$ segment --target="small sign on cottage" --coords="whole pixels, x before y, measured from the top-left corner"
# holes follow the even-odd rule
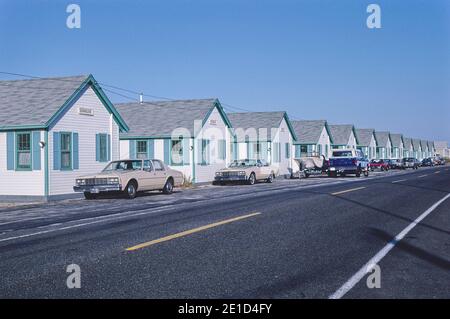
[[[213,119],[210,120],[210,125],[217,125],[217,120]]]
[[[78,110],[78,114],[81,115],[94,116],[94,110],[90,108],[82,107],[81,106]]]

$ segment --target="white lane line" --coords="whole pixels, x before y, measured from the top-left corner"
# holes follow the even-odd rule
[[[436,174],[440,173],[440,171],[435,171],[434,174]]]
[[[391,183],[398,183],[402,182],[407,181],[407,179],[403,179],[401,180],[394,181]]]
[[[422,178],[428,176],[428,174],[426,174],[418,176],[418,178]]]
[[[450,198],[450,193],[444,197],[440,200],[434,204],[423,213],[415,220],[404,229],[372,258],[363,266],[345,283],[335,292],[329,296],[329,299],[340,299],[360,281],[366,274],[370,272],[374,265],[378,264],[388,253],[388,252],[394,248],[397,243],[401,240],[418,224],[426,217],[432,212],[442,203],[447,199]]]

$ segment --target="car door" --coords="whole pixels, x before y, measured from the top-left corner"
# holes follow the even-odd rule
[[[152,160],[153,165],[155,173],[154,176],[154,189],[161,189],[164,187],[166,180],[167,176],[167,172],[164,165],[161,161],[157,160]]]
[[[149,160],[144,160],[143,163],[143,169],[140,176],[139,181],[140,189],[145,190],[150,190],[155,189],[155,171],[152,162]]]

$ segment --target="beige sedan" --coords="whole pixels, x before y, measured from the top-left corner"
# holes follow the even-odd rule
[[[175,186],[180,186],[183,182],[183,175],[181,172],[171,169],[159,160],[121,160],[110,162],[101,173],[90,176],[84,176],[76,179],[76,184],[74,187],[74,192],[83,192],[86,199],[94,199],[99,193],[114,192],[121,192],[131,199],[136,198],[137,192],[144,191],[159,190],[166,194],[171,194]]]
[[[216,172],[215,177],[214,184],[224,184],[227,182],[245,182],[250,185],[255,184],[258,180],[267,182],[272,183],[277,173],[277,169],[274,167],[263,162],[259,160],[252,160],[247,159],[243,160],[236,160],[231,163],[228,168],[224,168]]]

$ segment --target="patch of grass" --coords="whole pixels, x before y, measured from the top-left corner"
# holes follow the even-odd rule
[[[180,186],[183,188],[191,188],[193,187],[192,178],[190,177],[186,177],[184,174],[183,179],[183,184]]]

